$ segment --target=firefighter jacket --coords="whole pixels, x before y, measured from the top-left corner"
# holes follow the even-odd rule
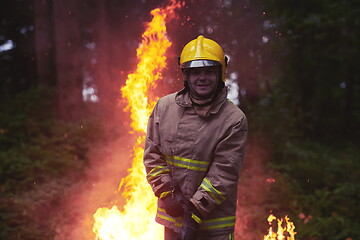
[[[204,219],[200,225],[200,234],[207,235],[216,235],[232,233],[234,231],[237,196],[237,185],[242,161],[244,154],[247,137],[247,121],[243,112],[235,105],[226,98],[227,92],[225,87],[213,103],[206,117],[200,116],[196,113],[188,93],[184,90],[171,94],[159,99],[149,119],[145,146],[144,161],[148,181],[157,197],[160,193],[161,187],[173,180],[180,189],[184,197],[192,202],[202,215]],[[174,218],[167,214],[161,205],[162,201],[158,201],[158,209],[155,221],[179,233],[182,225],[182,218]]]

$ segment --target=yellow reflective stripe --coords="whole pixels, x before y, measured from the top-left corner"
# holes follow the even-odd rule
[[[214,219],[206,220],[204,220],[200,226],[201,229],[205,230],[214,229],[218,229],[226,227],[231,227],[235,226],[235,220],[236,220],[235,216],[230,216],[232,217],[226,217]]]
[[[192,212],[192,217],[191,215],[192,219],[194,219],[199,225],[202,221],[198,216],[193,213]]]
[[[183,158],[176,156],[164,155],[166,158],[167,163],[170,165],[176,166],[189,169],[192,170],[202,171],[206,171],[208,170],[209,162],[205,161],[201,161]]]
[[[228,101],[232,103],[233,105],[237,106],[234,102],[228,99]]]
[[[229,235],[229,240],[234,240],[234,234],[232,233],[230,234]]]
[[[180,220],[182,221],[182,218],[175,218],[171,216],[167,215],[165,209],[161,208],[158,208],[157,215],[157,217],[161,218],[168,221],[172,222],[176,225],[174,226],[182,226],[182,223],[180,222],[177,221]]]
[[[170,172],[169,168],[166,166],[157,166],[151,170],[148,174],[147,177],[148,181],[152,180],[152,179],[160,174],[165,173],[166,173]]]
[[[200,223],[200,229],[205,230],[216,229],[220,229],[226,227],[234,227],[235,225],[235,216],[230,216],[232,217],[225,217],[213,219],[209,219],[205,220]],[[157,217],[173,223],[177,226],[182,226],[182,218],[176,218],[169,216],[163,208],[158,208],[157,215]],[[191,218],[197,217],[197,216],[193,214]],[[232,233],[232,238],[229,239],[233,239],[234,235]]]
[[[167,191],[165,192],[164,192],[160,194],[160,198],[163,198],[171,194],[171,191]]]
[[[214,187],[212,185],[208,179],[206,178],[204,178],[203,181],[200,186],[201,187],[207,192],[208,192],[213,199],[216,203],[220,204],[226,199],[224,195]]]

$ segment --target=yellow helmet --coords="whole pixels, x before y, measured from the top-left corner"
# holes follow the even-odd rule
[[[221,78],[224,83],[226,81],[225,76],[227,61],[227,59],[220,45],[214,41],[203,36],[201,34],[195,39],[186,44],[181,53],[179,61],[180,67],[183,69],[199,67],[216,66],[221,66]]]

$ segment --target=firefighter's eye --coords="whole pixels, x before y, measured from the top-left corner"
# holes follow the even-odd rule
[[[190,74],[194,75],[198,75],[202,72],[199,70],[194,70],[196,69],[192,70],[191,70]]]

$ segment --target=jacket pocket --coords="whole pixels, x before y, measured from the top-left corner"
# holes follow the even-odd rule
[[[160,149],[163,154],[168,155],[173,155],[174,147],[174,134],[170,134],[170,133],[168,134],[164,134],[161,139],[161,144]]]

